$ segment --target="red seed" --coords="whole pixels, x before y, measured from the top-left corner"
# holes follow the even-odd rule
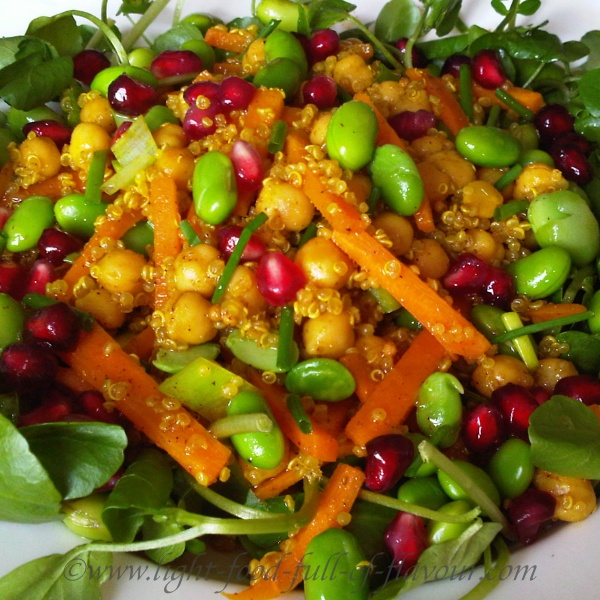
[[[8,294],[19,301],[25,293],[25,280],[27,276],[27,272],[25,268],[19,264],[12,262],[0,262],[0,292]]]
[[[554,161],[556,168],[560,170],[564,177],[568,180],[576,183],[581,186],[584,186],[590,182],[593,176],[591,164],[578,145],[574,143],[568,143],[564,144],[554,144],[550,150],[550,153]]]
[[[486,452],[500,445],[506,438],[506,433],[503,415],[497,407],[491,404],[479,404],[467,411],[463,419],[463,436],[465,445],[471,452],[482,453]]]
[[[45,344],[58,351],[70,351],[74,349],[77,343],[80,331],[79,321],[74,311],[65,302],[57,302],[34,311],[28,315],[25,321],[25,331],[32,340]]]
[[[198,73],[202,70],[203,66],[202,59],[195,53],[189,50],[166,50],[157,55],[152,61],[150,65],[150,70],[158,79]]]
[[[454,54],[447,58],[444,63],[441,70],[441,75],[449,74],[456,78],[459,78],[461,65],[465,64],[471,67],[471,60],[468,56],[461,54]]]
[[[150,85],[132,78],[125,74],[123,74],[118,77],[109,85],[107,97],[112,108],[118,112],[127,116],[135,116],[143,114],[157,102],[158,95],[155,89]]]
[[[282,252],[277,251],[266,253],[261,257],[256,271],[258,288],[263,297],[273,306],[283,306],[293,301],[296,297],[297,292],[305,286],[307,282],[304,272]]]
[[[340,38],[338,33],[332,29],[323,29],[313,32],[307,43],[308,52],[307,52],[310,63],[312,64],[323,61],[329,56],[337,54],[339,47]]]
[[[403,111],[388,118],[389,123],[400,137],[408,141],[414,140],[427,134],[428,131],[435,126],[436,122],[435,116],[432,112],[422,109],[415,111]]]
[[[416,564],[421,554],[429,545],[426,529],[423,519],[419,516],[404,512],[399,511],[387,527],[384,533],[384,542],[393,559],[393,566],[402,574],[409,572]]]
[[[117,141],[128,131],[132,124],[132,121],[127,120],[122,122],[117,128],[112,137],[111,142],[111,146]]]
[[[73,75],[75,79],[89,86],[97,74],[110,66],[110,60],[104,54],[97,50],[91,49],[85,49],[73,57]]]
[[[45,295],[46,290],[46,286],[57,278],[55,269],[51,262],[45,259],[39,259],[34,262],[26,276],[25,283],[24,293],[35,293]]]
[[[489,273],[489,265],[471,253],[462,253],[452,264],[444,277],[443,282],[444,286],[449,290],[464,290],[479,291],[486,283]]]
[[[90,390],[80,394],[77,401],[83,408],[85,415],[96,421],[114,424],[118,423],[117,415],[113,412],[108,411],[105,406],[105,400],[102,394],[98,391]]]
[[[512,277],[506,272],[496,267],[490,266],[488,272],[488,276],[482,290],[482,297],[485,303],[509,310],[511,302],[515,299],[516,295],[514,281]]]
[[[19,392],[25,392],[45,389],[54,380],[58,364],[57,358],[49,348],[32,342],[20,342],[7,346],[0,357],[0,373],[9,386]]]
[[[256,93],[256,89],[253,84],[237,76],[231,76],[226,78],[221,82],[220,89],[220,102],[223,110],[230,111],[246,110]]]
[[[217,124],[215,119],[218,112],[218,105],[213,103],[206,108],[200,108],[193,104],[186,112],[182,125],[186,138],[190,141],[200,140],[216,132]]]
[[[565,106],[555,103],[550,103],[541,108],[534,116],[533,123],[540,137],[542,144],[547,144],[558,138],[562,135],[573,131],[574,122],[574,118]]]
[[[367,443],[366,448],[367,454],[365,468],[365,485],[370,491],[381,492],[388,491],[396,485],[412,462],[414,458],[414,444],[405,436],[398,434],[389,434],[377,437]]]
[[[334,106],[337,99],[337,84],[332,78],[325,75],[318,75],[305,82],[302,88],[302,96],[304,104],[312,104],[321,110],[325,110]]]
[[[538,406],[536,399],[527,389],[517,384],[510,383],[493,391],[491,399],[498,407],[503,416],[509,434],[528,441],[528,434],[529,420],[532,413]]]
[[[68,255],[79,251],[82,247],[82,243],[79,239],[64,231],[54,228],[49,228],[43,231],[38,242],[37,246],[40,258],[46,259],[51,264],[56,267],[61,266]]]
[[[65,144],[69,143],[71,136],[71,129],[65,125],[54,120],[41,120],[39,121],[29,122],[23,126],[23,132],[26,137],[31,131],[38,137],[46,137],[54,141],[58,149],[62,149]]]
[[[576,375],[565,377],[559,380],[554,389],[554,394],[559,395],[566,396],[580,401],[587,405],[600,404],[600,380],[593,375]]]
[[[420,49],[413,45],[411,55],[412,66],[415,68],[426,68],[429,62],[424,54]],[[407,38],[400,38],[394,44],[397,49],[400,50],[402,55],[404,56],[408,40]]]
[[[218,240],[219,248],[224,257],[228,258],[231,254],[239,241],[239,238],[243,229],[241,226],[231,225],[220,229],[218,233]],[[254,262],[259,260],[262,255],[266,252],[266,245],[254,233],[245,247],[241,258],[242,262],[246,262],[250,261]]]
[[[207,99],[211,102],[218,102],[220,95],[220,85],[213,81],[206,80],[204,81],[200,81],[193,83],[184,90],[183,95],[184,100],[191,106],[196,104],[199,98],[203,97]]]
[[[260,188],[264,177],[264,169],[262,159],[260,154],[254,146],[248,142],[240,139],[233,144],[230,155],[231,160],[234,168],[238,190],[242,191],[253,192]]]
[[[508,508],[508,517],[517,535],[519,541],[523,544],[530,544],[536,540],[543,526],[548,523],[553,519],[556,503],[554,497],[550,494],[532,487],[511,502]]]
[[[481,50],[472,58],[472,77],[481,86],[488,89],[495,89],[499,87],[506,81],[507,77],[498,55],[495,50]]]
[[[39,406],[31,410],[20,416],[19,421],[19,426],[25,426],[67,420],[72,420],[73,416],[71,403],[62,394],[51,393],[49,397],[44,400]]]

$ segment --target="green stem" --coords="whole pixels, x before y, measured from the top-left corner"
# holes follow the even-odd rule
[[[381,41],[377,39],[369,29],[362,22],[352,15],[348,15],[348,20],[354,24],[369,40],[372,45],[380,52],[394,69],[401,69],[402,67],[401,63],[393,56]]]
[[[471,70],[470,66],[466,64],[461,64],[459,70],[460,91],[459,98],[461,106],[470,121],[473,121],[473,99],[471,83]]]
[[[494,186],[497,190],[501,192],[521,174],[524,168],[519,164],[515,164],[505,173],[497,180]]]
[[[86,201],[92,203],[99,203],[101,200],[101,196],[102,192],[101,187],[103,182],[108,152],[105,150],[97,150],[93,155],[88,172],[86,184],[86,188],[84,196]]]
[[[531,121],[534,117],[534,113],[503,89],[498,87],[495,92],[496,97],[497,97],[510,109],[523,119],[527,121]]]
[[[218,439],[230,437],[237,434],[261,432],[265,433],[271,431],[273,427],[273,421],[266,413],[249,413],[224,417],[213,422],[210,427],[209,431]]]
[[[301,432],[305,434],[311,434],[313,430],[311,421],[305,411],[300,398],[297,394],[288,394],[286,397],[286,404]]]
[[[146,12],[141,17],[132,29],[123,36],[122,42],[124,49],[131,49],[133,45],[143,34],[148,27],[171,0],[154,0]]]
[[[533,345],[530,335],[520,335],[512,340],[513,345],[527,368],[533,371],[539,367],[539,363],[536,351]],[[519,314],[511,311],[501,314],[501,320],[507,331],[522,331],[524,327]]]
[[[496,28],[496,31],[500,32],[501,31],[508,27],[514,27],[515,22],[518,11],[520,0],[513,0],[511,5],[505,17]]]
[[[294,344],[294,309],[292,304],[282,307],[280,316],[279,329],[279,337],[278,342],[276,363],[277,367],[287,372],[292,366],[295,358],[293,350]]]

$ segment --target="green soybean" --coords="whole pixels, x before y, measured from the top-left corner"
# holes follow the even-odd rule
[[[6,236],[6,248],[12,252],[24,252],[35,247],[45,229],[50,227],[55,223],[53,202],[47,196],[32,196],[22,201],[6,222],[4,229]]]
[[[534,476],[534,467],[531,456],[531,446],[522,439],[513,438],[506,441],[495,452],[488,463],[487,471],[503,498],[513,499],[519,496],[527,490]]]
[[[288,392],[304,396],[309,396],[316,400],[333,401],[333,402],[345,399],[352,395],[355,389],[355,381],[349,370],[338,361],[330,358],[313,358],[301,362],[292,367],[287,374],[285,381],[285,386]]]
[[[525,123],[515,126],[510,133],[518,140],[521,145],[521,155],[525,152],[535,150],[539,147],[539,135],[535,127],[532,123]]]
[[[375,149],[375,143],[378,131],[378,125],[377,118],[372,108],[365,103],[352,100],[341,105],[333,114],[328,125],[326,136],[326,146],[329,156],[338,162],[342,168],[356,171],[361,169],[371,162]]]
[[[431,544],[438,544],[456,539],[472,525],[473,521],[469,522],[455,523],[440,521],[431,521],[427,527],[428,538]],[[466,513],[473,509],[474,505],[470,502],[466,500],[455,500],[445,504],[438,509],[441,513],[453,515],[461,515]]]
[[[166,123],[179,124],[179,121],[172,111],[164,105],[155,105],[148,110],[144,116],[146,122],[150,131],[154,132],[156,130],[162,125]]]
[[[597,290],[593,295],[589,306],[589,310],[593,312],[594,316],[588,319],[587,323],[590,331],[593,335],[594,334],[600,333],[600,290]]]
[[[524,167],[530,164],[536,163],[540,163],[545,164],[553,168],[555,164],[553,159],[550,154],[542,150],[538,149],[533,149],[522,152],[519,158],[519,164]]]
[[[472,479],[475,484],[483,490],[486,494],[496,505],[500,505],[500,494],[494,483],[488,474],[481,468],[473,464],[460,459],[456,459],[452,462],[458,466]],[[441,486],[448,497],[454,500],[469,500],[470,496],[459,484],[442,470],[438,470],[438,479]]]
[[[296,62],[287,58],[278,58],[263,66],[254,77],[253,82],[256,87],[278,88],[284,92],[286,99],[290,99],[294,97],[299,90],[303,78],[303,74],[301,69]]]
[[[201,13],[193,13],[181,19],[180,23],[184,24],[187,23],[193,25],[199,29],[203,35],[211,27],[222,22],[221,20],[217,18],[207,14]]]
[[[197,40],[189,40],[183,43],[181,47],[182,50],[190,50],[200,57],[202,60],[203,69],[208,70],[212,69],[216,61],[216,54],[212,46],[210,46],[205,40]]]
[[[280,21],[278,27],[284,31],[293,32],[297,32],[299,22],[301,6],[299,3],[289,0],[262,0],[258,5],[256,9],[256,16],[264,25],[274,20]]]
[[[256,468],[268,470],[274,468],[283,460],[285,452],[285,441],[280,428],[275,423],[270,432],[252,432],[235,434],[231,436],[231,441],[241,458]],[[257,413],[263,412],[273,419],[269,408],[265,400],[259,393],[251,391],[242,391],[232,399],[227,409],[227,416]]]
[[[307,546],[303,561],[304,565],[303,574],[305,600],[345,600],[349,598],[360,600],[367,600],[369,593],[369,587],[367,578],[369,574],[369,565],[358,541],[351,533],[343,529],[335,528],[330,528],[316,535]]]
[[[427,436],[417,432],[406,432],[405,436],[413,442],[415,453],[415,457],[411,464],[405,472],[406,477],[424,478],[432,475],[437,472],[437,467],[431,462],[424,462],[418,450],[419,443],[427,439]]]
[[[301,43],[292,33],[280,29],[276,29],[268,35],[265,41],[264,52],[267,63],[277,59],[284,58],[293,61],[300,69],[304,78],[308,70],[308,64],[305,52]]]
[[[499,128],[480,125],[474,125],[463,128],[458,134],[455,141],[456,149],[462,156],[478,166],[497,168],[510,166],[518,161],[521,150],[521,144],[515,137],[508,132]]]
[[[506,269],[514,278],[517,293],[526,295],[535,300],[547,297],[560,289],[566,281],[571,269],[571,257],[567,251],[557,246],[551,246],[541,249],[508,265]]]
[[[506,333],[506,328],[502,320],[503,310],[497,307],[485,304],[478,304],[471,309],[470,320],[480,333],[481,333],[489,340],[500,334]],[[498,353],[518,357],[518,352],[510,341],[498,344]]]
[[[283,369],[277,365],[277,360],[279,336],[276,332],[272,333],[271,338],[268,345],[264,345],[253,339],[244,337],[240,330],[234,330],[227,338],[225,343],[234,356],[243,362],[261,371],[284,372],[288,369]],[[291,361],[293,364],[297,363],[299,355],[298,345],[292,341],[292,352]]]
[[[192,191],[195,210],[198,217],[212,225],[218,225],[228,218],[236,206],[238,195],[234,168],[230,158],[222,152],[214,150],[208,152],[200,157],[196,163],[194,170],[192,184]]]
[[[158,80],[150,71],[140,67],[121,65],[115,65],[102,70],[95,76],[90,85],[91,90],[98,91],[101,95],[106,96],[111,83],[121,75],[125,74],[136,80],[154,87],[158,86]]]
[[[430,476],[426,477],[409,479],[403,483],[398,489],[397,494],[397,499],[406,502],[434,510],[438,510],[442,506],[448,502],[448,498],[441,486],[436,476]]]
[[[375,150],[370,167],[371,174],[374,185],[380,189],[383,201],[391,210],[400,215],[411,216],[418,210],[422,203],[424,195],[424,183],[414,162],[408,153],[397,146],[392,144],[384,144]]]
[[[63,197],[54,204],[54,215],[57,223],[67,232],[78,237],[88,239],[93,235],[95,229],[93,224],[98,217],[105,215],[108,204],[104,202],[91,202],[87,200],[83,194],[74,193]]]
[[[78,535],[91,540],[109,542],[113,541],[111,534],[102,519],[102,512],[105,506],[107,498],[107,494],[99,493],[95,493],[89,496],[65,502],[62,507],[62,512],[66,515],[62,522],[72,531]]]
[[[462,403],[460,394],[464,391],[462,384],[456,377],[448,373],[436,372],[429,376],[420,387],[416,408],[416,417],[420,430],[429,437],[437,436],[439,447],[445,448],[454,444],[458,438],[462,419]]]
[[[134,67],[146,69],[149,68],[152,62],[156,55],[154,51],[147,47],[141,47],[133,49],[129,52],[128,57],[129,61],[129,65]]]
[[[122,236],[121,240],[126,248],[134,251],[145,256],[147,256],[148,247],[153,245],[154,241],[154,230],[153,225],[150,221],[142,220],[131,228]]]
[[[0,352],[7,346],[13,343],[20,341],[22,337],[23,328],[25,317],[25,312],[23,306],[9,295],[2,292],[0,295]]]

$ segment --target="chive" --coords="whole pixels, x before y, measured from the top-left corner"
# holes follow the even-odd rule
[[[101,200],[101,187],[103,183],[107,157],[107,150],[99,150],[94,152],[88,172],[84,197],[86,202],[95,203],[99,203]]]
[[[515,164],[505,173],[497,180],[494,186],[498,191],[502,191],[520,175],[524,168],[519,164]]]
[[[202,243],[202,241],[197,234],[193,227],[188,220],[182,220],[179,225],[179,226],[185,237],[190,246],[194,246]]]
[[[235,270],[239,263],[244,250],[249,241],[252,234],[262,225],[268,220],[267,214],[261,213],[254,217],[242,231],[238,241],[226,264],[211,300],[212,303],[218,303],[226,289]]]
[[[272,19],[267,23],[259,30],[257,34],[257,38],[265,38],[277,28],[281,21],[277,19]]]
[[[302,234],[298,243],[298,248],[305,244],[308,241],[313,238],[317,236],[317,225],[312,221],[306,228]]]
[[[368,210],[369,214],[374,213],[376,207],[381,197],[381,191],[379,187],[373,186],[371,190],[367,199]]]
[[[292,415],[301,432],[305,434],[311,434],[313,430],[311,421],[305,411],[300,398],[297,394],[288,394],[286,397],[286,404]]]
[[[471,70],[469,65],[465,64],[461,64],[459,68],[459,81],[460,85],[459,100],[462,108],[470,122],[473,118],[473,99],[471,83]]]
[[[269,153],[272,154],[283,151],[285,141],[287,133],[288,126],[283,120],[277,120],[274,125],[270,137],[267,148]]]
[[[267,433],[271,431],[273,427],[273,420],[265,413],[255,413],[241,414],[228,416],[218,419],[211,424],[210,431],[217,439],[226,438],[239,434],[260,432]]]
[[[534,323],[492,337],[490,341],[494,344],[497,344],[513,340],[518,337],[526,335],[532,334],[551,329],[558,328],[569,325],[589,319],[594,316],[594,312],[590,311],[580,313],[538,323]]]
[[[496,126],[499,120],[501,109],[499,105],[495,104],[490,108],[486,125],[490,127]]]
[[[287,371],[293,366],[294,360],[294,356],[292,347],[294,340],[294,309],[292,304],[282,307],[280,316],[279,335],[277,350],[276,366],[283,371]]]
[[[514,215],[522,212],[526,212],[529,205],[529,201],[523,199],[521,200],[515,200],[507,203],[500,206],[495,209],[493,217],[495,221],[501,221],[509,218]]]
[[[495,94],[501,101],[518,115],[522,118],[527,121],[531,121],[534,117],[534,113],[525,106],[518,101],[502,88],[497,88]]]
[[[23,296],[21,303],[27,308],[34,310],[36,310],[56,303],[56,301],[44,295],[37,293],[28,293]]]
[[[531,370],[535,370],[539,365],[539,361],[531,339],[528,335],[520,335],[512,340],[513,345],[526,366]],[[501,319],[507,331],[519,331],[523,329],[523,324],[518,313],[514,312],[508,312],[501,315]]]

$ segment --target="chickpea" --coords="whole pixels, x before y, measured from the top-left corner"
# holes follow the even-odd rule
[[[306,320],[302,329],[302,339],[308,356],[315,356],[338,359],[355,343],[355,336],[350,316],[346,311],[339,314],[324,313],[315,318]]]
[[[53,141],[47,137],[29,137],[22,142],[19,148],[20,153],[19,160],[19,166],[34,173],[36,181],[43,181],[58,174],[61,168],[60,159],[60,152]]]
[[[558,358],[544,358],[539,361],[539,365],[534,374],[536,384],[551,392],[553,391],[556,384],[559,380],[567,376],[578,375],[578,372],[574,364],[569,360]]]
[[[479,258],[489,263],[497,263],[503,259],[505,252],[504,247],[494,239],[494,237],[488,231],[481,229],[470,229],[466,231],[467,235],[467,243],[465,250],[472,253]]]
[[[353,270],[353,263],[331,240],[323,237],[315,237],[304,244],[298,251],[295,258],[295,262],[305,273],[309,281],[320,287],[327,287],[339,290],[346,285]]]
[[[234,299],[240,302],[247,310],[249,315],[254,315],[264,310],[267,304],[265,300],[258,289],[255,271],[244,265],[239,265],[235,270],[223,295],[222,302]]]
[[[432,162],[426,160],[416,164],[424,184],[425,193],[432,203],[444,201],[454,188],[452,180],[449,175],[440,169]]]
[[[436,135],[428,135],[417,138],[411,142],[411,148],[414,154],[417,159],[425,160],[436,153],[453,149],[453,145],[446,136],[438,134]]]
[[[368,201],[372,188],[372,183],[370,178],[363,172],[354,172],[347,184],[348,191],[354,194],[357,204]]]
[[[414,231],[411,223],[406,217],[398,215],[390,211],[385,211],[376,216],[372,221],[372,225],[377,229],[382,229],[386,234],[392,244],[390,249],[393,254],[400,256],[406,254],[410,249],[412,245],[414,236]]]
[[[328,126],[332,116],[332,112],[323,112],[318,115],[313,124],[310,133],[310,143],[319,146],[325,145]]]
[[[514,197],[531,200],[540,194],[566,189],[568,187],[568,183],[559,170],[542,163],[533,163],[526,166],[516,180],[514,190]]]
[[[413,256],[412,261],[419,269],[422,276],[428,278],[439,279],[444,276],[448,269],[450,264],[450,259],[440,244],[434,239],[425,238],[414,241],[412,247]]]
[[[475,180],[476,171],[474,165],[464,158],[456,150],[447,150],[430,155],[427,160],[431,162],[450,177],[456,189],[462,189],[469,183]]]
[[[142,292],[143,281],[141,276],[142,270],[146,265],[146,260],[142,255],[128,249],[121,249],[117,248],[110,251],[101,258],[91,270],[92,275],[102,287],[110,292],[117,293],[127,293],[136,294]]]
[[[171,178],[175,181],[177,188],[184,191],[188,189],[193,174],[195,162],[192,154],[187,148],[165,147],[159,151],[155,164],[155,168],[164,175]]]
[[[516,358],[505,355],[497,355],[492,358],[486,358],[476,368],[473,372],[471,377],[472,383],[476,390],[487,398],[491,398],[493,391],[509,383],[513,383],[528,388],[533,387],[534,379],[523,362]]]
[[[216,329],[209,316],[211,302],[199,293],[191,291],[186,291],[177,299],[172,308],[167,321],[167,334],[174,341],[181,344],[197,345],[210,341],[216,334]]]
[[[216,248],[208,244],[198,244],[188,249],[183,251],[176,257],[174,265],[174,278],[177,289],[181,291],[195,291],[208,298],[213,294],[224,265]]]
[[[374,80],[374,73],[364,59],[356,54],[350,54],[338,60],[333,70],[333,77],[337,84],[348,93],[353,94],[364,90],[372,84]]]
[[[263,212],[271,218],[279,217],[287,231],[300,231],[306,228],[312,220],[314,215],[314,207],[307,195],[301,190],[288,183],[269,178],[265,183],[256,202],[256,212]]]
[[[534,476],[533,483],[535,487],[552,495],[556,502],[554,517],[562,521],[573,522],[582,521],[596,510],[596,496],[591,482],[586,479],[555,474],[538,468]]]
[[[81,169],[87,169],[95,151],[104,150],[109,150],[111,143],[111,138],[108,132],[99,125],[95,123],[80,123],[73,129],[69,150],[74,166]]]
[[[495,209],[503,204],[504,199],[500,192],[489,182],[480,180],[476,180],[467,184],[462,191],[463,196],[462,201],[463,208],[467,210],[467,214],[472,217],[489,218],[493,217]]]
[[[159,148],[169,147],[172,148],[185,148],[188,144],[183,128],[179,125],[167,122],[159,126],[153,133],[154,140]]]
[[[111,134],[116,130],[116,123],[114,118],[113,111],[108,100],[101,96],[96,96],[87,101],[82,107],[80,113],[80,121],[86,123],[93,123],[98,125]]]
[[[113,298],[111,293],[105,289],[100,288],[92,290],[84,296],[76,299],[75,304],[76,308],[92,315],[97,322],[103,327],[107,329],[117,329],[124,324],[126,316],[118,302]]]

